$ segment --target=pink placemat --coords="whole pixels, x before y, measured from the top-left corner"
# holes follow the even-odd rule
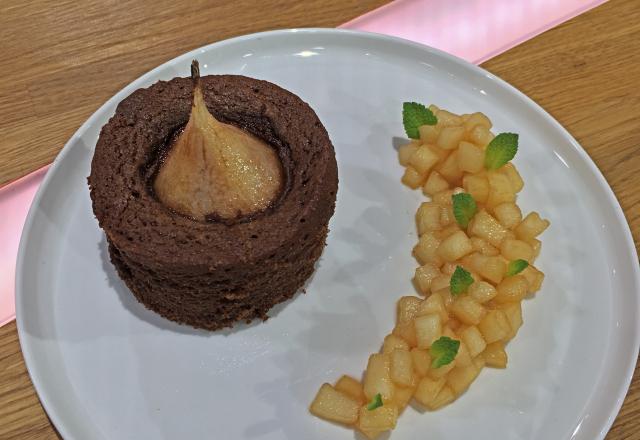
[[[480,63],[538,34],[606,1],[602,0],[397,0],[344,24],[342,28],[354,29],[396,36],[422,43],[456,55],[473,63]],[[33,197],[48,167],[44,167],[0,189],[0,326],[14,319],[15,312],[14,297],[14,280],[16,256],[23,224]]]
[[[14,279],[17,253],[20,237],[25,219],[32,200],[48,168],[46,166],[0,189],[0,327],[14,319],[15,314],[14,293]]]
[[[605,2],[606,0],[406,0],[397,0],[346,23],[340,27],[391,35],[418,42],[448,52],[475,64],[479,64],[561,23]]]

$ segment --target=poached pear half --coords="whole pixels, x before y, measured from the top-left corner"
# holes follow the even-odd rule
[[[215,218],[230,220],[260,212],[269,207],[277,198],[283,187],[283,171],[281,162],[275,149],[260,139],[232,125],[220,122],[208,111],[203,95],[197,62],[192,63],[192,78],[195,84],[191,112],[188,122],[169,150],[158,172],[153,185],[155,194],[164,205],[179,213],[199,221]]]

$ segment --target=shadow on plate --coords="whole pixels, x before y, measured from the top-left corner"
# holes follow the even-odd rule
[[[216,331],[212,331],[194,328],[188,325],[175,322],[169,320],[149,309],[139,302],[119,276],[110,260],[106,238],[103,236],[99,244],[99,252],[101,257],[102,267],[107,278],[109,286],[116,292],[121,302],[125,309],[139,319],[159,329],[182,334],[192,335],[200,337],[210,337],[216,335],[220,335],[229,336],[252,327],[262,324],[264,321],[257,320],[247,323],[243,322],[235,324],[232,328],[228,328]],[[268,313],[268,319],[273,319],[304,291],[313,278],[313,274],[301,289],[290,299],[274,306]]]

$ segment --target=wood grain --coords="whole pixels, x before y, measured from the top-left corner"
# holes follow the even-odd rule
[[[334,27],[383,4],[386,0],[265,0],[258,2],[251,0],[189,0],[84,1],[66,0],[61,1],[39,0],[35,1],[3,0],[0,4],[0,73],[0,114],[2,118],[0,122],[0,185],[51,161],[76,129],[104,102],[131,81],[151,69],[185,52],[212,42],[243,34],[280,28],[303,27]]]
[[[223,1],[138,0],[134,1],[32,1],[4,0],[0,5],[0,125],[0,183],[12,180],[50,161],[82,122],[106,100],[134,78],[181,53],[214,41],[246,33],[284,27],[333,27],[382,4],[383,0],[308,0],[304,2],[265,0],[259,3],[247,0]],[[513,84],[543,106],[577,138],[601,169],[621,202],[632,229],[637,248],[640,241],[640,127],[637,121],[640,111],[640,38],[640,11],[635,0],[616,0],[603,5],[531,40],[484,64],[486,68]],[[42,409],[28,377],[18,343],[15,322],[0,328],[0,439],[54,439],[58,437]],[[637,372],[624,405],[606,440],[640,439],[640,380]]]

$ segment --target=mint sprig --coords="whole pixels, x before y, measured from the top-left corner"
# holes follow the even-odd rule
[[[380,393],[379,393],[374,396],[374,397],[371,402],[367,405],[367,410],[371,411],[383,406],[383,403],[382,398]]]
[[[421,104],[413,102],[404,102],[402,112],[404,129],[408,137],[412,139],[419,139],[419,127],[423,125],[433,125],[437,124],[437,118],[430,109]]]
[[[473,284],[474,280],[469,271],[460,266],[456,266],[456,268],[450,279],[450,290],[452,295],[456,296],[463,293],[466,293],[469,287]]]
[[[495,170],[506,164],[515,157],[518,149],[518,134],[512,133],[499,133],[488,145],[485,152],[485,167],[489,170]]]
[[[436,369],[449,364],[455,359],[460,345],[460,341],[450,338],[446,336],[442,336],[431,345],[429,352],[432,359],[431,367]]]
[[[453,210],[454,216],[459,225],[463,228],[467,228],[470,221],[477,212],[477,204],[471,195],[467,193],[452,194]]]
[[[526,260],[522,259],[512,260],[508,265],[506,276],[512,276],[517,274],[521,272],[526,269],[529,265],[529,264]]]

